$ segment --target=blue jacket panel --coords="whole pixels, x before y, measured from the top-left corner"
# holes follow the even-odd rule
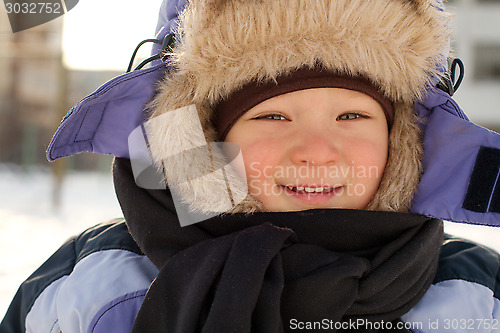
[[[96,226],[69,240],[21,285],[4,319],[0,325],[0,333],[21,332],[124,332],[128,330],[99,330],[102,325],[106,323],[106,317],[115,313],[116,304],[127,305],[127,312],[123,311],[120,316],[119,326],[124,325],[130,329],[148,287],[158,271],[142,252],[130,236],[123,220],[116,220]],[[119,309],[124,310],[122,305]]]

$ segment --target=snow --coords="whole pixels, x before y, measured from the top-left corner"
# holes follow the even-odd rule
[[[50,170],[37,169],[22,171],[18,168],[0,165],[0,318],[2,318],[19,285],[58,248],[67,238],[82,231],[87,228],[107,219],[123,216],[113,190],[111,174],[74,172],[67,174],[62,187],[62,200],[59,209],[54,209],[52,202],[53,178]],[[494,228],[447,223],[446,232],[479,242],[500,251],[500,228]]]

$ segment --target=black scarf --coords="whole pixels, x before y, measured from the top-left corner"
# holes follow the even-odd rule
[[[129,160],[116,158],[113,171],[116,190],[130,232],[142,250],[161,271],[149,289],[135,322],[133,332],[239,332],[288,332],[301,325],[322,323],[333,332],[340,324],[361,319],[372,322],[393,321],[411,309],[425,293],[434,278],[443,237],[441,221],[417,215],[383,212],[330,209],[288,212],[222,215],[190,226],[180,227],[169,191],[147,190],[137,187],[134,181]]]

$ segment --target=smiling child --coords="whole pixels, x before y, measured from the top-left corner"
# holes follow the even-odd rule
[[[384,332],[500,332],[500,257],[490,249],[443,234],[443,220],[500,226],[500,188],[497,184],[500,164],[500,136],[470,123],[451,97],[453,90],[447,63],[450,46],[449,15],[439,0],[165,0],[161,8],[157,36],[164,47],[151,67],[123,75],[85,99],[65,117],[48,150],[49,160],[88,150],[115,155],[113,170],[115,189],[125,218],[98,225],[69,240],[22,285],[0,327],[0,333],[43,332],[138,332],[197,332],[272,333],[301,331]],[[219,147],[238,145],[242,163],[219,163]],[[132,157],[133,133],[139,133],[140,156],[146,158],[146,167]],[[153,169],[161,176],[145,186],[138,179]],[[205,216],[188,226],[181,226],[183,216]]]

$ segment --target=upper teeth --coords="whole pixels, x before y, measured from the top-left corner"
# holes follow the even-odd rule
[[[304,191],[308,193],[318,193],[331,190],[329,189],[331,188],[327,186],[323,187],[314,187],[316,188],[297,186],[299,187],[287,186],[290,190],[295,191]]]

